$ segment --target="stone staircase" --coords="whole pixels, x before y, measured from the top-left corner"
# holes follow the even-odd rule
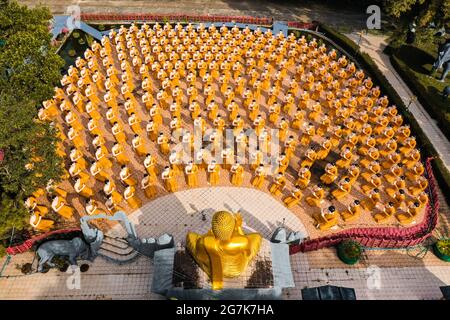
[[[141,255],[129,245],[125,239],[117,237],[113,237],[105,235],[101,246],[98,251],[98,255],[103,258],[109,261],[120,264],[128,263],[134,260]]]

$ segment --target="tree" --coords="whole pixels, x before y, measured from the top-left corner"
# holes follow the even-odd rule
[[[0,236],[14,226],[18,229],[25,228],[27,219],[27,212],[23,204],[25,198],[39,188],[45,187],[49,179],[58,180],[62,173],[62,159],[56,155],[56,145],[57,141],[55,129],[48,124],[37,121],[37,109],[43,101],[51,98],[54,93],[54,88],[60,78],[60,71],[64,63],[51,45],[51,36],[48,29],[49,21],[52,17],[49,10],[43,7],[30,9],[13,1],[0,0],[0,39],[4,45],[0,47],[0,148],[5,152],[5,158],[0,164]]]
[[[420,26],[424,26],[432,22],[434,22],[439,25],[443,25],[448,24],[450,17],[450,0],[385,0],[385,9],[388,14],[396,18],[409,14],[419,17],[417,21]]]

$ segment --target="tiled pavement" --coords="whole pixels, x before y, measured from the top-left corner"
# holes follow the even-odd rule
[[[440,299],[442,296],[438,286],[448,285],[450,281],[450,276],[449,267],[406,267],[400,268],[396,267],[382,268],[369,264],[363,268],[336,268],[332,269],[326,268],[310,268],[308,261],[308,254],[299,254],[292,257],[292,266],[296,288],[285,290],[285,296],[290,299],[301,299],[301,289],[304,287],[316,287],[326,285],[331,285],[347,287],[355,289],[356,297],[361,300],[372,299],[386,299],[390,300],[405,299],[419,300],[426,299]]]
[[[163,297],[148,292],[152,277],[152,267],[150,259],[143,257],[129,264],[120,266],[98,258],[87,272],[81,274],[80,289],[69,290],[66,284],[71,275],[52,270],[42,275],[35,274],[24,276],[15,268],[14,263],[27,262],[32,261],[32,254],[15,257],[10,265],[4,277],[0,278],[0,299],[162,299]],[[308,287],[315,287],[329,284],[339,286],[354,288],[358,299],[439,299],[443,296],[438,287],[450,284],[450,273],[448,267],[399,267],[380,268],[378,275],[376,266],[367,266],[367,268],[311,268],[308,261],[309,254],[301,253],[292,256],[291,261],[296,287],[284,290],[284,299],[301,299],[301,289]]]
[[[368,251],[362,262],[355,266],[347,266],[338,261],[333,249],[325,249],[314,252],[294,254],[291,261],[296,287],[284,291],[285,299],[301,299],[301,289],[307,287],[316,287],[328,284],[355,288],[357,299],[438,299],[442,297],[438,287],[450,284],[450,268],[429,252],[424,259],[409,257],[405,251]],[[259,231],[267,238],[285,217],[285,224],[288,229],[306,232],[298,218],[270,196],[257,190],[219,187],[194,189],[158,198],[129,216],[137,225],[137,231],[140,237],[159,236],[159,229],[174,234],[177,243],[182,243],[187,231],[204,232],[209,228],[211,215],[216,209],[241,210],[247,229]],[[33,254],[30,252],[13,257],[0,279],[0,299],[162,299],[162,297],[149,292],[153,271],[152,260],[142,256],[136,260],[124,265],[119,265],[97,258],[86,273],[81,273],[80,289],[68,290],[67,283],[71,275],[52,270],[45,274],[21,275],[20,266],[33,260]],[[112,231],[116,235],[124,234],[120,227],[116,226]],[[203,209],[208,221],[202,221],[200,213]],[[167,214],[155,216],[155,212],[162,212],[166,210]],[[5,259],[1,259],[1,266]]]

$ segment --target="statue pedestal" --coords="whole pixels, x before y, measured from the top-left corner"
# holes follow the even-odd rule
[[[188,252],[184,250],[169,249],[157,251],[154,257],[154,273],[151,291],[165,296],[169,298],[184,299],[200,299],[204,300],[213,299],[281,299],[282,288],[294,287],[294,283],[290,264],[288,244],[271,243],[263,238],[259,253],[251,262],[243,274],[235,278],[225,278],[223,290],[212,290],[209,278],[197,265]]]

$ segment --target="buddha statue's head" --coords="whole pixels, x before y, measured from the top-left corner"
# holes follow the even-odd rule
[[[235,226],[236,221],[234,216],[232,213],[225,211],[218,211],[213,215],[212,222],[212,231],[215,237],[219,240],[223,241],[227,241],[231,239]]]

